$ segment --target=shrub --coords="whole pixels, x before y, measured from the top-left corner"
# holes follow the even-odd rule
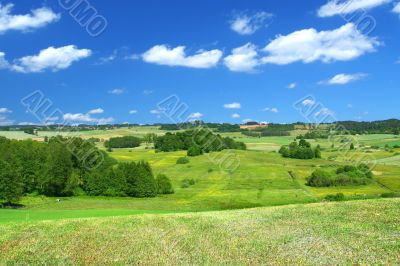
[[[180,157],[176,162],[176,164],[185,164],[189,163],[189,159],[186,157]]]
[[[193,179],[184,179],[185,180],[182,180],[181,188],[182,187],[183,188],[187,188],[195,184],[195,180]]]
[[[203,155],[203,152],[199,146],[195,145],[194,145],[190,147],[189,148],[187,152],[187,155],[192,157],[201,155],[202,153]]]
[[[331,181],[332,175],[328,172],[320,169],[316,169],[312,174],[311,177],[308,178],[306,185],[314,187],[328,187],[332,185],[332,179]]]
[[[336,194],[330,194],[325,197],[325,200],[330,201],[341,201],[345,200],[345,197],[343,193],[338,193]]]
[[[157,193],[160,194],[173,194],[174,192],[173,186],[172,185],[169,179],[166,175],[162,174],[159,174],[156,179],[157,185]]]

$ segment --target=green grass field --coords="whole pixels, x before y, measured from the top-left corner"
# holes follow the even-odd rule
[[[110,265],[123,265],[127,264],[148,265],[250,265],[258,264],[271,265],[398,265],[400,261],[400,244],[399,240],[400,224],[400,199],[380,199],[374,200],[294,205],[243,210],[177,214],[144,214],[120,217],[106,217],[86,219],[68,219],[53,221],[35,221],[0,224],[0,260],[3,265],[27,264],[82,265],[105,264]]]

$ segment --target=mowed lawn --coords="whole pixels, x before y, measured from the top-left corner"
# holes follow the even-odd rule
[[[5,265],[26,264],[81,265],[93,265],[97,264],[118,265],[132,264],[141,265],[252,265],[256,264],[271,265],[400,265],[400,199],[380,199],[374,200],[293,205],[242,210],[178,214],[149,214],[119,217],[98,218],[0,224],[0,262]]]

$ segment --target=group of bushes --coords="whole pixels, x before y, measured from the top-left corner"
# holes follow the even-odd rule
[[[214,151],[220,151],[226,149],[239,149],[243,150],[247,148],[244,143],[234,141],[234,140],[228,137],[221,137],[220,135],[214,134],[210,131],[205,129],[199,129],[197,130],[188,130],[183,132],[171,133],[167,133],[163,136],[157,137],[154,142],[155,148],[157,151],[168,152],[182,150],[187,150],[188,156],[197,156],[206,153]]]
[[[0,201],[15,202],[22,196],[26,194],[38,194],[50,196],[96,195],[115,196],[152,197],[159,193],[172,192],[169,182],[165,176],[154,177],[149,164],[144,162],[134,163],[118,163],[104,152],[96,148],[93,142],[75,138],[66,139],[61,137],[50,138],[47,142],[39,142],[30,140],[18,141],[0,137]]]
[[[279,152],[283,157],[287,158],[306,159],[321,158],[321,150],[319,145],[317,145],[314,149],[310,146],[312,145],[304,139],[300,139],[299,143],[297,143],[297,141],[292,142],[290,145],[286,146],[286,145],[282,146]]]
[[[349,165],[338,168],[335,172],[331,172],[320,169],[315,170],[312,174],[307,180],[306,185],[314,187],[320,187],[343,186],[348,186],[365,185],[370,183],[372,179],[373,175],[371,171],[368,166],[364,164],[361,164],[357,166],[353,166]]]
[[[125,136],[121,137],[117,137],[111,138],[107,141],[104,142],[105,147],[110,149],[113,148],[134,148],[140,146],[140,145],[142,141],[140,138],[132,136]]]
[[[299,139],[327,139],[329,136],[328,132],[322,131],[313,130],[308,132],[303,135],[300,135],[296,138]]]

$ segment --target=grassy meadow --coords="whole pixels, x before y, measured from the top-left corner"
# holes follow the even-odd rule
[[[291,264],[315,265],[342,264],[387,264],[392,265],[400,263],[399,221],[400,199],[380,199],[382,194],[400,194],[400,148],[386,149],[386,145],[396,146],[400,139],[393,135],[373,135],[353,136],[356,140],[356,149],[351,151],[341,145],[342,135],[333,143],[326,139],[309,140],[313,146],[319,144],[322,148],[322,159],[303,160],[284,158],[277,152],[282,145],[286,145],[293,141],[294,136],[253,138],[237,133],[222,133],[247,144],[247,150],[232,150],[228,151],[239,163],[235,170],[228,171],[215,162],[215,158],[222,158],[224,151],[189,158],[189,164],[176,164],[177,159],[186,156],[186,151],[168,152],[156,152],[151,145],[143,144],[139,147],[131,149],[112,149],[109,155],[120,162],[148,160],[155,175],[162,173],[169,177],[175,190],[174,194],[158,196],[154,198],[102,197],[81,196],[60,198],[30,195],[23,197],[20,203],[23,207],[19,209],[0,209],[0,264],[17,264],[22,261],[28,264],[43,264],[50,261],[55,264],[95,264],[104,263],[113,265],[130,264],[270,264],[274,265]],[[340,166],[362,161],[373,166],[373,180],[369,185],[319,188],[306,186],[306,180],[315,169],[333,170]],[[117,136],[142,136],[147,133],[165,134],[156,127],[134,127],[130,129],[102,130],[69,133],[86,139],[93,137],[105,140]],[[17,139],[32,138],[41,141],[46,136],[55,136],[55,132],[39,132],[38,137],[19,132],[0,132],[0,136]],[[325,196],[342,192],[349,201],[334,203],[325,202]],[[194,180],[191,186],[183,186],[184,180]],[[106,151],[101,141],[96,145]]]
[[[169,214],[143,214],[134,216],[69,219],[54,221],[33,221],[18,223],[0,223],[0,261],[6,265],[21,264],[35,264],[90,265],[100,264],[115,265],[135,264],[140,265],[248,265],[260,264],[267,265],[396,265],[400,263],[400,244],[399,240],[400,224],[400,199],[379,199],[377,200],[351,201],[347,202],[306,204],[216,212]]]

